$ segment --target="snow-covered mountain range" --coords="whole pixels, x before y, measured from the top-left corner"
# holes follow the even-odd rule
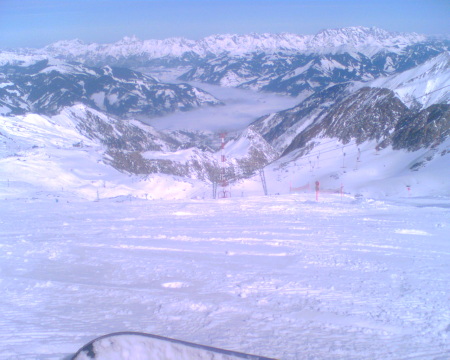
[[[48,54],[55,57],[59,56],[69,60],[86,61],[96,63],[119,61],[123,61],[127,58],[142,58],[153,59],[166,58],[203,58],[227,53],[231,55],[241,55],[255,52],[276,53],[280,52],[303,53],[323,53],[356,51],[368,54],[387,48],[393,52],[398,52],[407,46],[428,40],[426,36],[413,33],[406,34],[389,32],[378,28],[356,27],[324,30],[314,35],[302,35],[289,33],[273,34],[247,34],[243,35],[231,34],[212,35],[198,40],[193,40],[182,38],[172,38],[160,40],[140,40],[134,36],[124,38],[116,43],[108,44],[86,44],[79,39],[59,41],[39,50],[21,49],[22,53],[37,54]]]
[[[368,183],[374,184],[373,172],[382,174],[377,180],[397,178],[394,188],[412,182],[410,175],[419,172],[421,181],[427,178],[427,170],[448,162],[450,130],[450,97],[449,42],[429,39],[418,34],[395,34],[375,28],[352,27],[334,30],[325,30],[313,36],[287,34],[215,35],[196,41],[177,39],[139,41],[135,38],[127,38],[115,44],[84,44],[79,41],[62,41],[37,50],[21,49],[0,53],[0,127],[2,176],[28,182],[32,173],[42,166],[61,170],[57,175],[70,180],[66,185],[91,198],[99,178],[114,179],[109,195],[135,192],[136,187],[119,173],[136,177],[139,191],[156,196],[159,190],[147,188],[155,177],[173,177],[195,189],[185,196],[191,196],[206,186],[229,183],[245,187],[263,177],[261,170],[266,168],[268,185],[276,192],[288,191],[280,182],[310,182],[312,176],[335,189],[344,178],[351,185],[350,192],[362,192]],[[222,150],[218,135],[207,131],[190,130],[190,122],[197,122],[196,112],[187,113],[182,127],[177,130],[158,130],[140,121],[156,116],[161,123],[167,113],[198,109],[205,105],[218,105],[218,111],[227,111],[227,103],[200,89],[199,82],[295,96],[299,102],[295,107],[253,119],[253,123],[228,134]],[[344,165],[352,153],[359,163],[362,153],[366,156],[376,154],[362,177],[353,178]],[[179,79],[164,83],[147,74],[163,69],[169,73],[182,64],[184,73]],[[90,172],[77,171],[62,164],[68,157],[79,168],[89,164]],[[320,161],[324,165],[323,153],[327,153],[328,167],[318,171]],[[397,162],[388,163],[389,154],[396,154]],[[177,82],[182,81],[197,81],[197,87]],[[450,191],[447,183],[438,192]],[[38,181],[39,185],[53,183],[48,180]],[[137,71],[137,67],[146,70],[147,75]],[[225,122],[220,128],[228,130]]]
[[[47,58],[56,58],[66,61],[74,61],[99,67],[115,65],[137,69],[153,69],[157,66],[173,68],[183,66],[186,71],[178,78],[183,81],[197,81],[231,87],[239,87],[305,97],[332,84],[348,81],[367,81],[410,69],[450,49],[450,41],[430,38],[415,33],[405,34],[393,33],[378,28],[348,27],[348,28],[324,30],[314,35],[280,34],[214,35],[198,40],[175,38],[160,40],[140,40],[135,37],[127,37],[113,44],[86,44],[79,40],[60,41],[40,49],[18,49],[0,52],[0,64],[28,64]]]
[[[414,44],[403,47],[401,51],[384,48],[369,56],[359,51],[319,53],[279,53],[275,54],[261,53],[254,53],[242,55],[223,54],[219,56],[199,62],[179,78],[184,81],[200,81],[222,86],[246,88],[305,97],[332,84],[342,83],[348,81],[361,81],[365,82],[411,69],[425,62],[450,49],[449,43],[431,43]]]
[[[151,117],[175,111],[186,111],[204,105],[219,105],[220,101],[204,91],[185,84],[167,84],[159,82],[150,76],[127,69],[110,67],[96,68],[53,59],[39,61],[29,66],[17,65],[5,65],[0,67],[0,114],[11,115],[30,113],[53,115],[59,113],[64,107],[71,106],[77,103],[83,103],[93,108],[121,117]]]

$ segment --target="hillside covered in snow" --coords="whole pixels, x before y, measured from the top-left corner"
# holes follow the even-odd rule
[[[123,118],[147,118],[177,111],[187,111],[203,105],[220,105],[219,101],[209,94],[186,84],[169,84],[160,82],[150,76],[124,68],[112,68],[108,66],[101,68],[88,67],[81,64],[64,62],[54,59],[42,60],[30,65],[15,65],[7,64],[0,67],[0,115],[20,115],[28,113],[34,113],[48,115],[56,115],[66,107],[79,103],[85,104],[95,109]]]
[[[448,42],[413,34],[397,34],[374,28],[352,27],[323,31],[315,35],[284,34],[217,35],[196,41],[172,39],[158,41],[127,38],[115,44],[83,44],[78,41],[64,41],[39,49],[19,49],[1,52],[0,83],[2,177],[10,184],[24,184],[46,190],[67,189],[89,199],[105,196],[128,195],[148,198],[216,196],[216,187],[228,186],[226,193],[289,193],[295,185],[318,181],[334,189],[343,188],[349,193],[370,193],[374,183],[381,187],[375,193],[387,195],[401,191],[412,184],[422,194],[448,194],[447,171],[443,171],[435,180],[434,168],[444,168],[449,156],[448,142],[450,130],[449,91],[450,87]],[[165,195],[155,183],[181,183],[184,191],[171,190]],[[289,95],[290,101],[283,100],[272,93]],[[163,75],[164,83],[151,74]],[[222,145],[219,134],[226,134]],[[273,112],[260,113],[263,108]],[[186,81],[196,81],[193,87]],[[42,172],[41,168],[54,170]]]
[[[140,40],[129,36],[114,44],[85,44],[78,40],[63,40],[41,49],[12,49],[0,52],[0,306],[0,359],[68,360],[81,348],[76,360],[108,357],[123,360],[158,354],[163,359],[255,358],[244,354],[287,360],[324,360],[347,359],[370,360],[449,359],[450,315],[448,310],[450,202],[450,42],[414,34],[397,34],[374,28],[354,27],[324,30],[314,35],[278,34],[214,35],[195,41],[186,39]],[[94,339],[104,334],[124,331],[157,334],[151,341],[131,337]],[[219,351],[205,352],[192,343],[206,345]],[[161,341],[163,336],[180,340]]]

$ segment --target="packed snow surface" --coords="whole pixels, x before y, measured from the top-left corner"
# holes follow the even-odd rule
[[[121,198],[87,201],[62,193],[36,192],[31,196],[0,198],[0,359],[65,359],[91,340],[103,334],[119,331],[140,331],[211,346],[285,360],[304,359],[354,359],[362,360],[417,359],[448,359],[450,355],[449,265],[450,261],[450,207],[448,197],[424,197],[386,198],[381,201],[330,194],[321,195],[316,202],[314,193],[259,197],[234,197],[226,199],[168,200],[152,200]]]

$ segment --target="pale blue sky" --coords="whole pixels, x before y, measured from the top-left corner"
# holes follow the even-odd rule
[[[0,0],[0,48],[29,47],[41,47],[58,40],[78,38],[86,42],[108,43],[117,41],[126,36],[136,35],[140,39],[160,39],[170,37],[181,37],[196,39],[213,34],[224,33],[274,33],[289,32],[301,34],[314,34],[322,29],[352,26],[374,26],[391,31],[406,32],[416,32],[426,34],[450,34],[450,0],[270,0],[76,0]]]

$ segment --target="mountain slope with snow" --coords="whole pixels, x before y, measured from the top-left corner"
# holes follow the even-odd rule
[[[410,107],[418,106],[421,108],[425,108],[433,104],[444,103],[450,103],[450,52],[444,52],[439,55],[420,65],[409,70],[387,77],[381,77],[375,80],[362,84],[356,86],[366,86],[384,88],[392,89],[402,101]]]
[[[0,117],[0,177],[16,184],[26,184],[48,191],[56,191],[63,188],[85,198],[95,198],[97,190],[107,197],[130,194],[145,198],[178,197],[184,195],[164,191],[154,186],[155,182],[160,184],[183,183],[191,190],[186,196],[191,196],[218,181],[220,153],[213,147],[212,134],[183,131],[159,131],[136,120],[120,120],[106,115],[98,111],[79,104],[65,109],[56,116],[32,115]],[[275,150],[258,134],[249,130],[234,140],[230,139],[227,149],[227,171],[235,181],[251,176],[259,169],[279,157]]]
[[[51,115],[57,114],[65,107],[80,103],[116,116],[124,118],[137,117],[152,117],[176,111],[185,111],[205,105],[219,105],[220,101],[204,91],[193,87],[187,84],[169,84],[161,83],[149,76],[129,69],[109,67],[96,68],[74,63],[68,63],[57,60],[43,60],[27,66],[13,65],[5,65],[0,67],[0,114],[7,115],[19,115],[27,113],[35,113]]]
[[[434,137],[433,143],[440,143],[449,135],[448,130],[450,119],[448,113],[450,91],[449,60],[449,53],[443,53],[425,63],[414,68],[392,76],[368,82],[345,83],[329,87],[324,90],[318,91],[293,108],[262,117],[253,123],[256,130],[279,151],[286,153],[298,148],[303,148],[308,152],[317,137],[335,137],[344,142],[355,141],[359,143],[376,139],[382,147],[392,143],[392,139],[403,139],[395,142],[394,148],[408,148],[417,143],[420,131],[417,127],[419,117],[426,123],[431,122],[434,126],[427,126],[429,133],[426,137]],[[406,136],[396,136],[400,126],[404,130],[419,132],[408,144]],[[418,142],[425,146],[424,142]]]
[[[410,80],[411,89],[416,88],[421,95],[419,84],[434,84],[438,78],[440,88],[433,88],[426,101],[427,107],[409,106],[401,100],[397,92],[387,88],[355,86],[351,83],[336,85],[315,93],[293,108],[261,117],[251,125],[273,146],[282,153],[281,157],[266,169],[271,169],[272,181],[283,178],[283,171],[290,173],[298,187],[311,186],[317,180],[329,189],[337,192],[342,185],[350,192],[368,191],[390,196],[412,184],[420,184],[420,191],[447,194],[450,190],[446,180],[450,175],[447,165],[450,154],[449,142],[450,136],[450,105],[448,99],[447,56],[441,55],[421,66],[389,78],[384,82],[405,85],[397,79]],[[370,163],[361,164],[362,158],[370,158]]]
[[[320,179],[326,189],[337,189],[343,184],[346,192],[355,193],[362,192],[367,196],[393,195],[397,191],[403,191],[406,185],[414,186],[415,194],[430,195],[446,194],[450,191],[446,163],[450,154],[448,120],[438,139],[433,135],[437,125],[442,123],[442,114],[436,117],[434,112],[415,119],[416,124],[398,122],[398,129],[394,133],[392,144],[396,147],[407,139],[410,149],[402,145],[395,151],[391,145],[379,146],[376,141],[368,140],[358,144],[355,140],[345,143],[334,135],[324,138],[312,137],[306,146],[293,149],[282,157],[252,128],[236,138],[228,138],[224,151],[226,162],[219,166],[221,154],[220,150],[208,152],[179,143],[179,134],[158,132],[136,121],[121,121],[106,117],[102,114],[79,105],[56,116],[50,117],[31,115],[15,117],[0,117],[0,176],[8,181],[8,186],[2,187],[2,196],[8,197],[29,194],[65,191],[81,198],[90,199],[128,195],[143,198],[213,197],[213,184],[218,182],[220,166],[224,167],[232,194],[262,194],[263,188],[258,176],[258,170],[265,168],[268,189],[270,193],[287,193],[291,190],[287,184],[292,183],[296,186]],[[417,129],[413,137],[408,133]],[[424,143],[420,145],[418,139],[423,139]],[[356,166],[358,173],[351,171]]]
[[[237,56],[226,54],[199,62],[178,78],[184,81],[199,81],[223,86],[247,88],[256,90],[280,93],[303,98],[332,85],[352,81],[368,82],[381,77],[385,77],[412,69],[448,51],[448,44],[416,44],[404,47],[399,53],[384,49],[370,56],[360,52],[351,50],[334,53],[279,53],[275,54],[265,53],[254,53]]]
[[[204,105],[216,105],[221,102],[204,91],[186,84],[164,84],[152,77],[129,69],[106,66],[100,68],[54,59],[33,62],[25,50],[13,63],[7,61],[1,68],[0,91],[0,111],[10,116],[2,118],[4,178],[15,177],[12,164],[24,166],[36,161],[35,152],[58,152],[52,167],[57,178],[58,168],[65,169],[63,154],[81,156],[96,169],[95,161],[110,169],[112,176],[128,174],[139,183],[145,184],[146,179],[159,178],[163,183],[171,176],[188,184],[191,191],[184,196],[196,196],[194,188],[203,189],[225,182],[248,189],[249,184],[265,177],[261,171],[265,168],[274,173],[267,180],[280,193],[287,192],[286,187],[278,189],[278,180],[284,177],[284,172],[307,158],[310,171],[322,151],[339,153],[345,163],[348,148],[355,154],[365,149],[398,158],[402,166],[387,166],[373,159],[372,168],[352,182],[352,193],[373,181],[373,173],[378,173],[387,180],[409,171],[426,178],[431,163],[436,164],[449,158],[447,144],[450,133],[450,114],[448,101],[449,57],[445,42],[425,42],[419,35],[399,36],[375,29],[349,28],[325,31],[314,37],[294,40],[288,33],[278,36],[214,36],[208,39],[211,48],[202,54],[191,51],[196,45],[188,41],[183,43],[190,53],[178,52],[185,62],[195,66],[183,77],[227,86],[277,92],[298,96],[298,104],[292,108],[247,121],[239,128],[234,125],[221,154],[217,135],[201,129],[201,114],[193,111],[189,117],[180,112],[177,130],[169,131],[161,116],[169,112],[187,110]],[[129,37],[112,49],[106,46],[102,48],[112,62],[116,53],[121,53],[124,61],[131,52],[141,50],[142,59],[133,58],[136,64],[147,56],[141,42]],[[88,64],[90,60],[82,43],[63,42],[53,48],[54,55],[67,59],[73,49]],[[336,179],[350,175],[342,172],[343,165],[337,160],[320,179]],[[32,144],[33,132],[47,134],[52,145],[43,150]],[[218,113],[208,112],[215,129],[227,130],[227,124]],[[82,183],[89,187],[91,198],[93,187],[62,169],[62,178],[72,178],[71,184],[78,190]],[[90,140],[95,146],[97,156],[87,159],[83,148]],[[157,116],[158,131],[137,120]],[[162,52],[177,44],[179,39],[158,43],[157,48]],[[68,130],[74,137],[67,137],[64,149],[57,148]],[[235,51],[222,52],[225,47],[251,50],[255,53]],[[13,154],[23,154],[26,161],[15,162]],[[28,169],[28,178],[19,181],[35,183]],[[310,45],[316,49],[314,53],[301,50]],[[91,45],[88,50],[95,54],[98,45]],[[329,150],[325,144],[335,143],[337,148]],[[278,53],[266,51],[277,47],[282,50]],[[113,180],[114,187],[120,188],[120,181]],[[188,130],[194,121],[196,131]],[[439,191],[446,193],[448,187],[444,186]],[[131,185],[127,191],[135,195]],[[47,182],[38,180],[39,187]],[[160,195],[152,191],[144,194]],[[35,124],[46,124],[42,129]],[[99,168],[98,174],[107,174]],[[37,161],[33,171],[39,168]]]

